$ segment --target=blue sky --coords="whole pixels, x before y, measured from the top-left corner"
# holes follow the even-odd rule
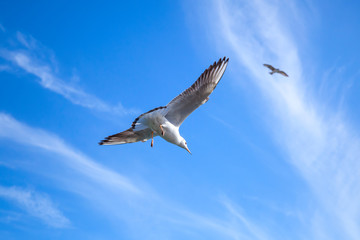
[[[359,49],[360,7],[357,1],[247,1],[213,0],[209,1],[135,1],[90,3],[86,1],[39,1],[31,3],[24,1],[1,1],[0,9],[0,239],[6,239],[339,239],[360,239],[360,179],[360,111],[358,107],[360,92]],[[109,135],[126,129],[139,114],[165,104],[192,84],[209,65],[224,55],[231,59],[221,81],[208,102],[193,113],[179,129],[193,154],[156,137],[153,149],[148,142],[114,146],[97,146],[98,141]],[[290,78],[268,74],[262,63],[270,63],[286,71]]]

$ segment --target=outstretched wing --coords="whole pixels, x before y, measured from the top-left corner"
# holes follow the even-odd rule
[[[132,127],[127,130],[107,137],[103,140],[99,142],[99,145],[115,145],[120,144],[131,143],[140,141],[144,142],[151,138],[153,135],[153,137],[158,136],[155,131],[152,136],[152,131],[148,126],[143,123],[142,118],[148,114],[149,114],[156,111],[161,111],[167,108],[165,107],[159,107],[151,110],[147,112],[142,114],[134,120],[131,126]]]
[[[288,76],[285,72],[280,70],[278,73],[286,77],[288,77]]]
[[[213,91],[219,82],[224,73],[228,63],[228,58],[224,57],[223,59],[220,59],[203,72],[200,77],[196,80],[194,84],[172,100],[167,106],[167,112],[165,116],[170,122],[176,126],[180,126],[185,119],[196,109],[203,104],[209,99],[209,96]]]
[[[276,70],[275,69],[272,65],[267,64],[263,64],[264,66],[268,68],[272,71]]]
[[[99,145],[115,145],[120,144],[131,143],[141,141],[146,141],[151,138],[151,133],[152,133],[151,129],[147,128],[137,131],[132,128],[130,128],[127,130],[107,137],[103,140],[99,142]],[[155,137],[155,132],[154,135]]]

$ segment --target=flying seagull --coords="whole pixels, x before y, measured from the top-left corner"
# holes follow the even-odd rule
[[[201,75],[195,82],[195,83],[171,101],[165,106],[159,107],[142,114],[134,120],[130,128],[124,131],[107,137],[98,143],[101,145],[113,145],[137,142],[140,141],[145,142],[151,138],[151,147],[153,147],[153,138],[158,135],[167,141],[187,150],[190,154],[191,153],[184,138],[179,134],[179,127],[188,116],[197,108],[208,101],[210,95],[214,90],[225,72],[229,59],[225,57],[213,64],[201,74]]]
[[[274,68],[272,65],[266,64],[262,64],[266,67],[268,68],[273,72],[269,72],[271,75],[275,73],[278,73],[286,77],[288,77],[288,75],[283,71],[279,69]]]

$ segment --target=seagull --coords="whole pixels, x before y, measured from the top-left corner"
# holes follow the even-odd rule
[[[266,64],[262,64],[266,67],[268,68],[273,72],[269,72],[271,75],[275,73],[278,73],[286,77],[288,77],[288,75],[283,71],[279,69],[274,68],[272,65]]]
[[[223,75],[228,64],[229,58],[224,57],[217,62],[215,62],[199,76],[195,83],[176,97],[165,106],[158,107],[142,114],[134,120],[130,128],[124,131],[107,137],[103,140],[99,142],[99,145],[113,145],[137,142],[140,141],[145,142],[151,138],[151,148],[154,144],[154,137],[159,136],[169,142],[187,150],[191,155],[191,153],[184,138],[179,134],[179,127],[188,116],[196,109],[209,100],[209,95],[213,92]]]

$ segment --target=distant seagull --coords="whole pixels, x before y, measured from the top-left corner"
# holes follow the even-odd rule
[[[144,142],[151,138],[151,147],[153,147],[153,137],[159,136],[167,141],[187,150],[190,154],[191,153],[184,138],[179,134],[179,127],[188,116],[197,108],[208,101],[210,95],[216,87],[225,72],[229,59],[225,57],[220,59],[203,72],[199,78],[195,82],[195,83],[175,98],[165,106],[159,107],[142,114],[136,118],[128,130],[107,137],[98,144],[103,145],[112,145],[130,143],[141,141]]]
[[[283,71],[279,69],[274,68],[272,65],[266,64],[262,64],[266,67],[268,68],[273,72],[269,72],[271,75],[275,73],[278,73],[286,77],[288,77],[288,75]]]

